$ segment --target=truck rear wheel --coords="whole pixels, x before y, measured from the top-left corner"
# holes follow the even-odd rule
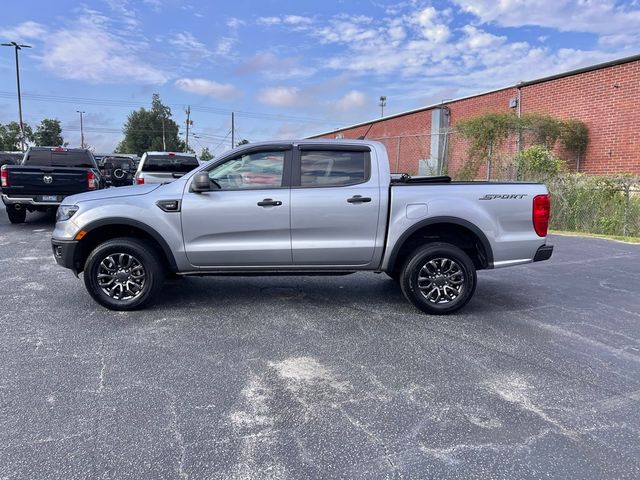
[[[6,209],[9,220],[12,224],[17,224],[24,223],[26,219],[26,211],[23,207],[19,210],[17,210],[12,206],[7,206]]]
[[[462,308],[472,297],[476,287],[477,279],[476,272],[473,262],[463,250],[451,244],[438,242],[429,244],[416,249],[408,258],[403,268],[400,279],[400,283],[404,296],[415,306],[426,313],[436,315],[450,314]]]
[[[84,267],[84,282],[89,293],[98,303],[109,309],[122,311],[139,309],[154,299],[162,288],[165,273],[162,262],[153,248],[134,238],[123,237],[109,240],[99,245],[89,254]]]

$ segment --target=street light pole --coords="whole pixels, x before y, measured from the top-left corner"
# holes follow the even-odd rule
[[[387,98],[386,96],[380,96],[379,101],[379,105],[381,108],[381,118],[384,117],[384,107],[386,106]]]
[[[82,111],[78,111],[76,112],[80,114],[80,119],[81,137],[81,148],[84,149],[84,143],[83,124],[83,114],[87,112]]]
[[[33,48],[29,45],[19,44],[16,42],[2,43],[1,46],[14,47],[15,51],[16,74],[17,82],[17,92],[19,112],[19,124],[21,135],[21,148],[23,152],[25,150],[24,135],[24,129],[22,112],[21,97],[20,81],[19,70],[19,58],[18,51],[24,48]]]

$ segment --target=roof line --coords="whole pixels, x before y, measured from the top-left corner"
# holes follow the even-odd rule
[[[392,115],[374,119],[338,128],[321,133],[315,134],[305,138],[312,138],[326,135],[381,122],[409,114],[416,113],[448,105],[457,102],[498,92],[512,88],[519,88],[574,75],[588,72],[640,60],[640,54],[634,55],[602,63],[580,68],[557,74],[528,81],[523,81],[518,83],[495,89],[472,94],[454,99],[413,109],[400,112]]]

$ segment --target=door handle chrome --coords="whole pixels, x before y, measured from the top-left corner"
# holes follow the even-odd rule
[[[262,201],[258,202],[257,205],[262,207],[273,206],[281,206],[282,202],[281,201],[273,200],[269,198],[267,198]]]
[[[371,202],[371,198],[369,197],[363,197],[360,195],[354,195],[354,196],[348,199],[347,200],[348,203],[364,203]]]

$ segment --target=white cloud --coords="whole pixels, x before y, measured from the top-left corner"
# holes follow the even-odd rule
[[[305,100],[301,94],[300,88],[292,87],[278,86],[280,87],[273,87],[262,89],[258,94],[257,98],[259,102],[268,105],[280,107],[290,107],[297,106],[305,102]]]
[[[363,92],[355,90],[352,90],[346,94],[341,98],[335,102],[334,107],[336,110],[346,112],[354,110],[360,109],[366,105],[368,100],[367,96]]]
[[[10,41],[23,41],[29,39],[40,39],[46,34],[46,27],[39,23],[32,21],[26,21],[12,28],[2,29],[2,37]]]
[[[286,58],[281,58],[270,52],[258,52],[257,54],[239,66],[235,72],[239,75],[253,75],[259,72],[271,80],[280,80],[293,78],[308,77],[314,74],[317,70],[317,68],[299,65],[299,59],[294,57]]]
[[[455,4],[459,5],[463,10],[476,16],[484,23],[494,23],[501,26],[516,27],[531,25],[553,28],[562,31],[586,32],[606,34],[615,34],[621,30],[636,29],[640,28],[640,7],[636,4],[624,4],[610,0],[530,0],[508,1],[484,0],[452,0]]]
[[[259,17],[256,22],[260,25],[266,26],[285,25],[291,26],[295,30],[306,30],[313,22],[313,18],[296,15],[284,15],[282,16],[273,16]]]
[[[215,81],[199,78],[181,78],[175,81],[175,86],[181,90],[191,93],[225,99],[237,96],[239,91],[231,84],[222,84]]]
[[[257,19],[257,23],[261,25],[270,26],[277,25],[281,23],[282,23],[282,21],[280,17],[272,16],[268,16],[270,17],[260,17]]]
[[[49,30],[43,27],[39,33],[46,36],[42,51],[37,57],[41,66],[55,75],[67,79],[87,81],[93,83],[125,83],[160,84],[165,83],[169,77],[168,73],[145,62],[141,57],[145,43],[118,34],[117,30],[112,27],[109,18],[93,10],[85,9],[82,15],[73,21],[70,26]]]
[[[295,15],[287,15],[282,18],[283,23],[291,25],[308,25],[312,23],[314,23],[313,22],[312,18]]]
[[[445,41],[449,38],[451,33],[448,26],[441,22],[439,13],[434,7],[429,6],[416,13],[414,20],[419,26],[424,37],[428,40],[437,43],[441,43]]]
[[[199,41],[189,32],[182,32],[177,34],[169,40],[169,43],[191,54],[202,57],[209,57],[212,53],[203,43]]]

